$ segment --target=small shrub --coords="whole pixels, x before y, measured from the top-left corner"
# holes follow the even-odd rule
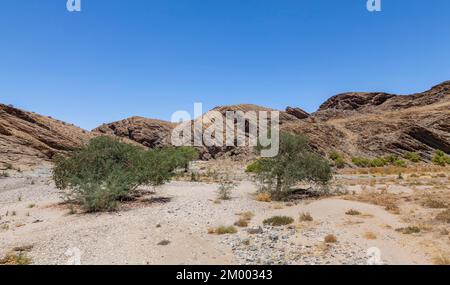
[[[305,213],[301,213],[300,216],[300,221],[303,222],[309,222],[313,221],[313,217],[311,216],[309,212],[303,212]]]
[[[438,214],[436,217],[437,220],[442,221],[448,223],[450,223],[450,209],[448,209]]]
[[[415,226],[409,226],[405,228],[402,228],[396,229],[396,231],[404,234],[412,234],[419,233],[421,232],[420,228],[419,228]]]
[[[160,241],[157,245],[164,246],[166,246],[170,244],[171,242],[168,240],[164,240]]]
[[[334,161],[340,158],[341,157],[343,157],[336,151],[332,151],[329,155],[330,159]]]
[[[343,158],[339,158],[335,160],[334,163],[335,166],[340,169],[344,168],[346,164],[345,160]]]
[[[443,201],[431,198],[432,197],[428,197],[423,203],[423,207],[424,206],[428,208],[439,209],[447,208],[448,204]]]
[[[404,158],[412,162],[416,163],[420,161],[421,159],[420,155],[416,152],[407,152],[404,154]]]
[[[4,166],[6,170],[12,170],[13,169],[13,165],[10,163],[4,163]]]
[[[362,215],[361,214],[359,211],[352,209],[349,210],[344,214],[354,216],[358,215]]]
[[[0,259],[0,265],[30,265],[32,261],[31,260],[24,252],[21,252],[17,253],[11,253],[7,254],[4,258]]]
[[[450,258],[446,256],[440,255],[434,258],[433,259],[433,263],[436,265],[450,265]]]
[[[237,185],[234,183],[230,181],[221,181],[217,189],[218,197],[221,200],[230,200],[232,191]]]
[[[29,203],[28,208],[33,208],[37,205],[33,204],[30,204]]]
[[[352,159],[352,163],[357,166],[359,167],[366,168],[371,166],[371,160],[367,158],[359,157],[353,157]]]
[[[271,202],[272,200],[271,195],[268,193],[261,192],[259,193],[255,196],[255,200],[261,202]]]
[[[237,233],[237,229],[233,226],[220,226],[216,228],[212,228],[208,229],[208,233],[211,234],[223,235],[226,234],[233,234]]]
[[[338,168],[344,168],[346,163],[342,155],[339,153],[335,151],[334,151],[329,154],[330,159],[334,162],[334,166],[336,166]]]
[[[35,246],[31,245],[23,245],[25,246],[20,246],[13,248],[13,251],[16,252],[30,252],[33,248]]]
[[[261,168],[260,160],[257,160],[253,162],[247,166],[245,172],[250,173],[260,173],[258,172],[262,169]]]
[[[4,171],[0,172],[0,178],[6,178],[10,177],[10,174],[8,173],[9,172]]]
[[[324,242],[327,243],[336,243],[337,241],[336,235],[335,237],[333,234],[330,234],[324,237]]]
[[[249,221],[254,217],[254,213],[249,211],[248,212],[244,212],[239,214],[242,219]]]
[[[401,159],[396,159],[398,160],[395,160],[393,164],[398,167],[407,167],[406,161],[405,161]]]
[[[381,157],[380,158],[376,158],[370,161],[370,166],[373,167],[383,167],[387,165],[388,163],[389,162],[385,159]]]
[[[264,220],[263,223],[264,225],[277,226],[282,226],[286,225],[291,224],[294,222],[294,219],[290,217],[286,216],[274,216],[272,217]]]
[[[248,225],[248,220],[241,218],[233,224],[236,226],[241,227],[247,227]]]
[[[446,164],[450,164],[450,157],[443,152],[444,151],[439,150],[438,149],[432,158],[432,162],[437,165],[441,166],[445,166]]]

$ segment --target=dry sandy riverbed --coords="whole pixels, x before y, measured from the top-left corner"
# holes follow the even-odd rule
[[[160,188],[154,194],[149,190],[139,203],[131,203],[122,210],[114,213],[88,214],[71,214],[69,209],[60,205],[61,196],[50,180],[50,170],[44,169],[26,173],[15,173],[8,177],[0,179],[0,258],[16,247],[32,245],[32,249],[27,254],[34,264],[64,264],[72,262],[70,256],[79,250],[81,264],[365,264],[369,261],[380,261],[386,264],[429,264],[432,258],[426,255],[421,237],[405,236],[394,229],[407,226],[399,216],[388,212],[382,207],[359,202],[346,200],[336,197],[295,203],[257,202],[252,195],[257,189],[250,181],[244,181],[234,190],[232,200],[215,203],[217,184],[185,182],[173,182]],[[208,234],[208,228],[232,224],[239,219],[239,213],[251,211],[255,214],[247,228],[238,228],[237,234],[223,235]],[[296,219],[292,225],[274,228],[262,226],[262,220],[275,215],[285,215]],[[309,212],[314,221],[301,222],[298,217],[304,212]],[[324,237],[330,234],[336,235],[337,243],[325,244]],[[363,213],[358,216],[345,215],[350,208]],[[167,245],[158,245],[162,241],[168,241]],[[248,233],[249,228],[257,233]]]

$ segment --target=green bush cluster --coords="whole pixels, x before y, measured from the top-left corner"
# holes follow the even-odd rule
[[[432,160],[432,162],[437,165],[444,166],[447,164],[450,164],[450,156],[445,154],[446,153],[441,150],[439,150],[433,155]]]
[[[330,159],[334,162],[334,165],[338,168],[344,168],[346,163],[342,155],[339,153],[335,151],[334,151],[329,154]]]
[[[404,154],[404,158],[412,162],[416,163],[420,161],[421,159],[420,155],[416,152],[407,152]]]
[[[315,183],[325,185],[332,179],[332,171],[327,161],[319,155],[313,152],[309,146],[307,139],[305,137],[282,132],[280,136],[279,152],[277,156],[270,158],[260,158],[256,164],[249,167],[257,176],[263,186],[263,190],[270,193],[273,199],[281,199],[290,192],[292,186],[300,182]],[[257,151],[261,151],[261,147],[257,147]]]
[[[397,156],[390,155],[389,156],[379,157],[373,159],[362,157],[356,157],[352,158],[352,163],[357,166],[360,167],[366,168],[371,167],[383,167],[389,165],[393,165],[401,167],[405,167],[407,166],[405,161],[396,157]]]
[[[109,137],[98,137],[93,139],[84,147],[66,157],[60,156],[56,158],[53,173],[53,179],[58,189],[66,190],[66,199],[80,204],[89,212],[116,210],[119,201],[126,199],[141,185],[158,186],[170,181],[176,168],[185,167],[194,156],[185,148],[176,149],[146,150],[140,147],[126,144]]]

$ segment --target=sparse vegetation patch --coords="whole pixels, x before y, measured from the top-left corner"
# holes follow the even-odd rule
[[[274,216],[272,217],[264,220],[263,223],[264,225],[277,226],[282,226],[286,225],[291,224],[294,222],[294,219],[290,217],[286,216]]]

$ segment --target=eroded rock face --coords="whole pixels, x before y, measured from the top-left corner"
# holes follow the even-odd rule
[[[305,119],[310,117],[310,114],[303,110],[299,108],[287,107],[286,109],[286,113],[292,115],[297,118],[300,119]]]
[[[121,138],[125,138],[136,142],[146,147],[153,148],[160,148],[171,144],[170,136],[175,124],[160,120],[151,119],[140,117],[131,117],[123,120],[103,125],[91,131],[95,134],[103,134],[116,136]]]
[[[7,105],[0,104],[0,168],[10,164],[16,167],[31,167],[40,163],[51,160],[55,154],[68,152],[78,148],[88,141],[91,136],[88,132],[77,127],[57,120],[21,110]]]
[[[381,93],[347,93],[338,95],[327,100],[313,116],[318,120],[342,130],[352,143],[347,144],[352,146],[353,150],[341,149],[350,156],[354,155],[375,156],[389,154],[401,155],[408,151],[419,152],[424,160],[429,160],[434,152],[438,149],[450,153],[450,81],[446,81],[425,92],[406,96]]]
[[[317,152],[326,155],[333,151],[340,151],[348,160],[354,156],[372,157],[389,154],[401,155],[408,151],[419,152],[424,160],[428,160],[438,148],[450,154],[450,80],[434,87],[428,91],[407,96],[402,96],[384,93],[346,93],[334,96],[325,102],[316,113],[309,114],[300,109],[288,107],[286,111],[279,111],[281,131],[303,134],[309,138],[310,144]],[[135,117],[103,125],[90,132],[54,119],[0,104],[0,169],[9,163],[28,166],[51,160],[55,154],[68,152],[78,148],[95,136],[103,135],[114,136],[126,142],[153,148],[157,148],[171,145],[171,137],[173,129],[180,126],[166,121]],[[205,145],[199,148],[203,159],[211,159],[228,156],[238,159],[247,158],[253,153],[253,147],[218,147]],[[191,129],[198,120],[210,119],[214,110],[225,119],[227,111],[253,112],[256,117],[259,111],[269,112],[276,110],[250,104],[217,107],[194,121],[181,123],[188,124]],[[250,120],[246,120],[244,130],[246,137],[252,128]],[[237,129],[237,122],[233,121],[230,126],[223,126]]]

